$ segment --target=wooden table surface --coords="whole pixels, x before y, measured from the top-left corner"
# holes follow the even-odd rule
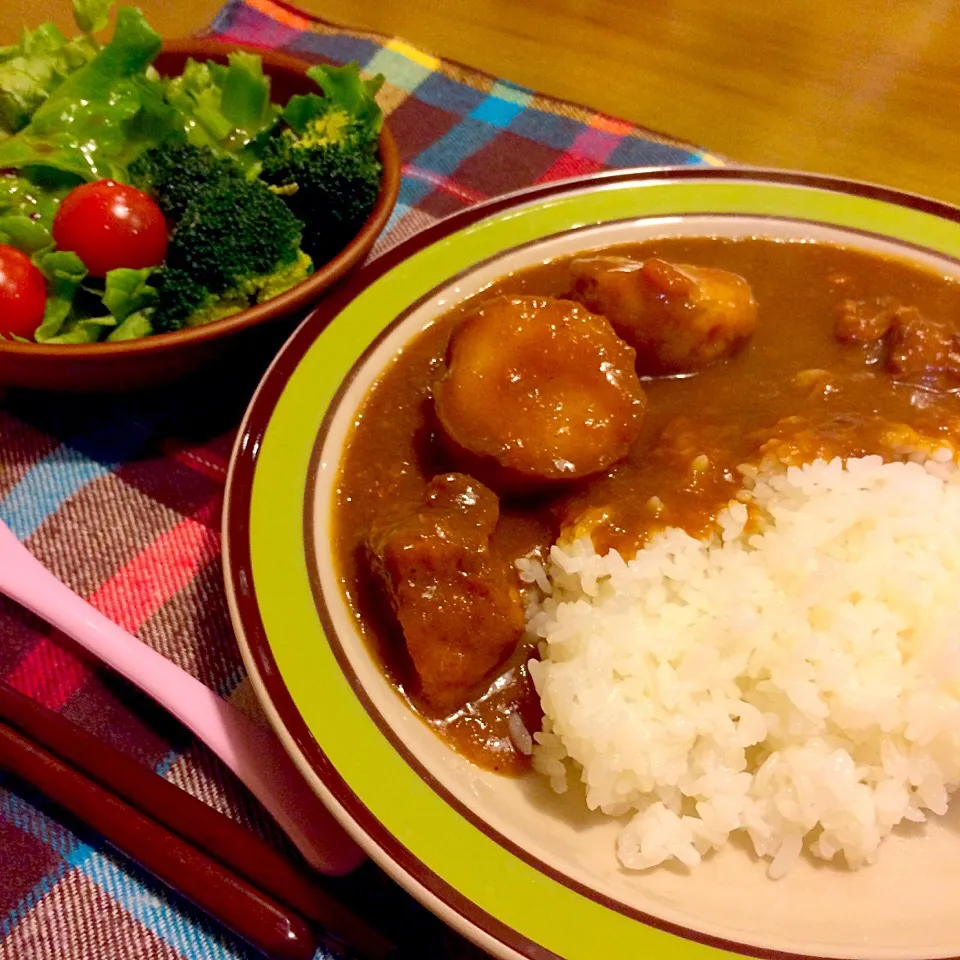
[[[889,184],[960,204],[960,4],[954,0],[880,0],[638,0],[300,0],[302,7],[335,22],[398,35],[426,49],[520,83],[686,139],[742,162],[833,173]],[[196,31],[210,20],[221,0],[140,0],[139,4],[156,28],[168,37]],[[21,22],[51,19],[70,26],[68,0],[4,0],[0,7],[0,43],[11,41]]]

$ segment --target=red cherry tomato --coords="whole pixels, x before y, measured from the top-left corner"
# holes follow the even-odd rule
[[[139,269],[159,265],[165,258],[168,240],[167,226],[161,210],[150,197],[134,188],[107,179],[75,187],[64,199],[57,210],[53,223],[53,236],[58,248],[76,253],[92,276],[102,277],[110,270],[122,267]]]
[[[8,245],[0,244],[0,334],[17,336],[31,339],[43,318],[46,302],[46,283],[43,274],[24,253]]]

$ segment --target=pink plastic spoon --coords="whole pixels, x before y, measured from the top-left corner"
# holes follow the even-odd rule
[[[187,673],[108,619],[67,587],[36,560],[0,520],[0,591],[63,632],[148,694],[202,740],[251,791],[313,867],[327,874],[342,875],[357,867],[365,857],[309,787],[273,733],[266,726],[259,726]]]

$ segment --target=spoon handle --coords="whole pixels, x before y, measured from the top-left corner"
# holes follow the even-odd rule
[[[309,787],[271,730],[254,722],[186,672],[118,626],[69,589],[33,557],[5,525],[0,522],[0,590],[71,638],[148,694],[202,740],[251,791],[313,867],[327,874],[341,875],[355,868],[364,859],[361,851]]]

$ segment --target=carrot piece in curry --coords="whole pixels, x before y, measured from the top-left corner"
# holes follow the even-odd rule
[[[460,465],[501,492],[512,492],[552,481],[570,480],[594,474],[623,458],[640,434],[646,409],[645,395],[635,370],[633,349],[616,335],[607,320],[568,300],[530,297],[499,297],[484,303],[460,323],[451,338],[446,371],[434,385],[433,393],[438,420]]]
[[[425,700],[440,713],[448,713],[465,703],[478,684],[510,655],[524,632],[524,619],[518,581],[511,566],[492,552],[489,541],[498,521],[499,505],[494,493],[463,474],[446,474],[431,479],[423,503],[381,528],[372,530],[368,545],[374,570],[380,575],[401,628]]]
[[[619,336],[636,348],[638,372],[645,375],[693,372],[708,366],[736,352],[753,333],[757,320],[757,305],[749,284],[741,276],[722,269],[669,263],[656,257],[638,261],[623,257],[595,256],[572,261],[573,297],[591,310],[606,316]]]

